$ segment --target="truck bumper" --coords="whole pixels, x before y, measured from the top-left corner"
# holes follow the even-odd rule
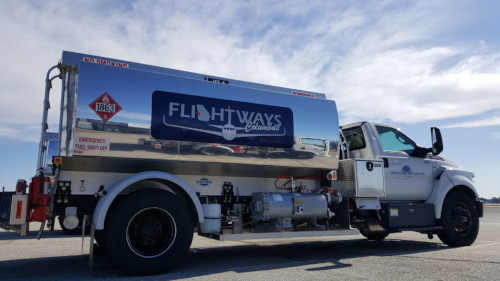
[[[484,202],[479,200],[476,201],[476,206],[478,214],[479,217],[483,217],[484,211]]]

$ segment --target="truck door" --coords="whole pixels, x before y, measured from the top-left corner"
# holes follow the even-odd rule
[[[417,157],[411,156],[417,147],[416,143],[400,131],[394,128],[377,125],[374,125],[378,134],[381,145],[380,157],[384,159],[385,173],[386,195],[385,200],[426,200],[431,194],[433,187],[433,173],[432,162],[426,157]]]

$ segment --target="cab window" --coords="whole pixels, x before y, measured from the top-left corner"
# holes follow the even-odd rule
[[[384,151],[399,151],[404,152],[410,155],[414,152],[417,146],[416,146],[415,142],[399,131],[393,128],[386,127],[382,126],[376,126],[377,131]]]
[[[352,151],[365,148],[366,146],[364,135],[361,127],[351,127],[353,128],[342,129],[342,131],[346,139],[349,146],[349,150]]]

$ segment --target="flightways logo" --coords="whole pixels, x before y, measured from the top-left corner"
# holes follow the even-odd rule
[[[157,91],[153,95],[153,102],[151,134],[154,138],[203,142],[240,144],[245,145],[279,147],[288,148],[293,145],[293,114],[290,108],[213,98]]]
[[[163,116],[163,123],[168,126],[191,130],[215,135],[223,137],[226,141],[231,141],[236,138],[262,136],[282,136],[286,134],[286,127],[279,134],[282,123],[281,122],[281,115],[263,113],[246,111],[234,110],[229,106],[226,108],[211,108],[212,117],[204,105],[199,104],[191,105],[191,114],[186,113],[186,105],[173,102],[169,102],[169,112]],[[210,126],[220,129],[220,131],[215,131],[191,127],[177,125],[168,123],[167,118],[176,115],[182,118],[196,118],[200,121],[207,122],[213,121],[219,118],[219,120],[227,120],[227,124],[223,125],[207,124]],[[232,124],[232,118],[235,114],[240,124],[245,124],[245,126],[237,127]],[[250,133],[253,131],[266,131],[270,133]]]

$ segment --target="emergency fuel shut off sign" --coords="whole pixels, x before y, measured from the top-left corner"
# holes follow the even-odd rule
[[[76,137],[75,140],[74,148],[73,152],[75,155],[82,154],[83,154],[88,151],[88,152],[109,151],[110,149],[110,139],[91,137]]]
[[[107,122],[110,119],[122,109],[122,107],[106,92],[92,102],[89,106],[102,120],[103,122]]]

